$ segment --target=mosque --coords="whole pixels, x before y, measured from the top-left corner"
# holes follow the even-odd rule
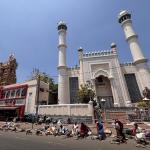
[[[77,92],[81,86],[86,84],[95,91],[96,95],[95,99],[100,105],[104,99],[106,108],[117,107],[130,107],[142,99],[142,93],[145,88],[146,87],[150,89],[150,70],[148,66],[148,59],[144,57],[138,41],[138,36],[135,32],[132,26],[131,14],[125,10],[120,12],[118,16],[118,20],[125,34],[125,38],[130,48],[131,53],[133,58],[133,62],[129,63],[122,64],[119,62],[117,45],[114,43],[111,44],[110,49],[105,51],[91,52],[85,52],[83,48],[78,48],[79,67],[69,68],[66,63],[66,51],[67,47],[66,40],[67,26],[62,20],[58,24],[58,49],[59,53],[58,70],[58,100],[59,104],[55,105],[48,105],[49,95],[48,97],[49,85],[40,80],[39,84],[36,79],[23,82],[24,83],[16,83],[16,70],[17,64],[16,60],[13,55],[10,56],[7,63],[1,63],[0,66],[0,120],[4,120],[6,116],[11,118],[17,115],[22,120],[25,114],[32,114],[49,115],[52,117],[58,117],[62,116],[67,117],[71,117],[78,120],[79,119],[85,120],[86,119],[90,122],[94,121],[94,113],[93,104],[91,101],[87,104],[83,104],[79,103],[77,96]]]
[[[110,50],[94,52],[88,52],[87,54],[81,46],[78,50],[79,63],[79,67],[69,68],[66,63],[66,48],[67,50],[66,40],[67,26],[62,20],[58,24],[58,33],[59,37],[58,46],[59,54],[58,71],[59,75],[58,82],[58,96],[59,104],[71,104],[78,103],[77,92],[81,85],[89,84],[87,85],[94,90],[96,94],[96,98],[95,98],[98,103],[101,103],[101,99],[106,99],[106,107],[111,107],[116,106],[114,107],[134,106],[132,105],[142,99],[142,92],[146,86],[147,87],[150,88],[150,70],[148,66],[148,59],[144,57],[140,46],[138,40],[138,36],[133,29],[131,15],[128,11],[125,10],[120,12],[118,16],[118,20],[124,32],[126,40],[130,48],[131,53],[133,58],[133,62],[129,63],[121,64],[118,58],[117,46],[115,43],[111,43]]]

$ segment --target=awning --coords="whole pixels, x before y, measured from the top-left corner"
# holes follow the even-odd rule
[[[14,110],[18,108],[19,107],[0,107],[0,110]]]

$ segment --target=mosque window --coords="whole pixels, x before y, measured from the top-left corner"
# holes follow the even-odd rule
[[[127,86],[131,100],[132,103],[135,103],[139,101],[140,99],[141,101],[141,95],[137,82],[135,74],[125,74],[125,76],[124,74]]]
[[[70,87],[69,85],[70,89],[70,102],[73,103],[77,103],[78,101],[77,96],[77,92],[79,88],[78,79],[78,77],[70,77],[69,80]]]

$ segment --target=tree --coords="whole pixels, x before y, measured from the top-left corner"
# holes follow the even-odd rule
[[[95,91],[93,89],[89,88],[89,87],[86,83],[85,85],[81,85],[81,88],[78,90],[77,95],[77,96],[79,100],[79,102],[84,103],[88,103],[90,100],[94,101],[95,93]]]
[[[150,107],[150,102],[149,102],[142,101],[138,103],[138,107]]]
[[[150,107],[150,101],[146,101],[148,102],[142,100],[138,103],[138,107]],[[145,88],[142,93],[144,94],[142,95],[146,98],[150,99],[150,89],[146,87]]]
[[[47,74],[48,73],[42,72],[38,69],[34,68],[31,74],[31,77],[29,78],[33,79],[37,79],[40,75],[40,80],[46,83],[48,83],[52,85],[54,84],[54,80]]]

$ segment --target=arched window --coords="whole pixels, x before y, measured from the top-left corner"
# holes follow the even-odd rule
[[[21,93],[21,97],[25,97],[26,96],[26,92],[27,92],[26,88],[23,88]]]
[[[10,91],[7,91],[6,94],[6,98],[9,98],[10,96]]]
[[[20,89],[17,89],[16,92],[16,97],[20,97]]]
[[[15,90],[12,90],[11,93],[11,97],[14,97],[15,95]]]

